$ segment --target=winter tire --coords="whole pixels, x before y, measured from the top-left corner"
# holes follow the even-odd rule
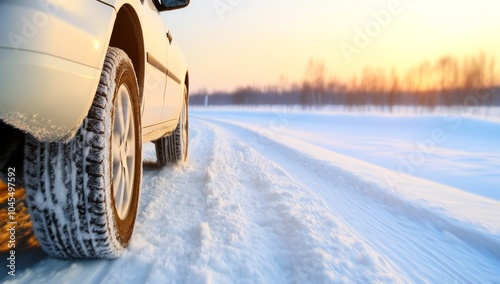
[[[25,168],[27,201],[36,236],[41,246],[49,255],[64,258],[114,258],[120,255],[130,241],[137,213],[142,172],[140,112],[137,81],[133,66],[129,58],[122,50],[110,47],[107,53],[95,98],[88,114],[73,139],[66,143],[43,143],[28,135],[25,145]]]
[[[159,139],[155,141],[157,160],[160,166],[164,166],[169,164],[187,160],[188,150],[188,134],[189,127],[188,104],[187,98],[188,96],[186,87],[184,87],[184,97],[183,104],[176,129],[170,134]]]

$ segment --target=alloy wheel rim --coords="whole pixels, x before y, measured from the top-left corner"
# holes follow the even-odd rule
[[[113,194],[115,207],[119,218],[123,220],[126,218],[130,209],[134,184],[135,170],[136,135],[132,104],[129,90],[126,85],[122,84],[118,91],[115,106],[112,152],[113,154]]]

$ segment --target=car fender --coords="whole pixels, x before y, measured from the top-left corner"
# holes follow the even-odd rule
[[[116,13],[113,7],[98,1],[80,1],[58,0],[29,1],[5,0],[0,3],[0,67],[0,119],[25,132],[30,133],[40,140],[49,141],[64,141],[70,139],[87,114],[95,94]],[[87,21],[90,16],[93,20]]]

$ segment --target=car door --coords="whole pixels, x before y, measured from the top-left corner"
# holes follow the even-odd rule
[[[146,57],[144,88],[144,104],[142,118],[142,123],[145,128],[162,123],[162,115],[164,104],[164,96],[167,77],[166,67],[167,57],[166,51],[167,49],[167,41],[165,28],[160,14],[151,0],[146,0],[143,7],[141,18],[142,22]]]
[[[178,118],[180,107],[181,102],[182,104],[182,80],[181,75],[179,71],[182,57],[177,46],[173,40],[173,37],[167,27],[167,32],[166,36],[167,40],[167,66],[168,70],[166,87],[165,94],[164,107],[162,117],[164,120],[169,121],[175,120]]]

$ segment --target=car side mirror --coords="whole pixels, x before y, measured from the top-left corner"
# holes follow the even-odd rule
[[[191,0],[157,0],[153,2],[155,3],[157,8],[159,12],[165,11],[183,8],[189,5],[190,1]]]

